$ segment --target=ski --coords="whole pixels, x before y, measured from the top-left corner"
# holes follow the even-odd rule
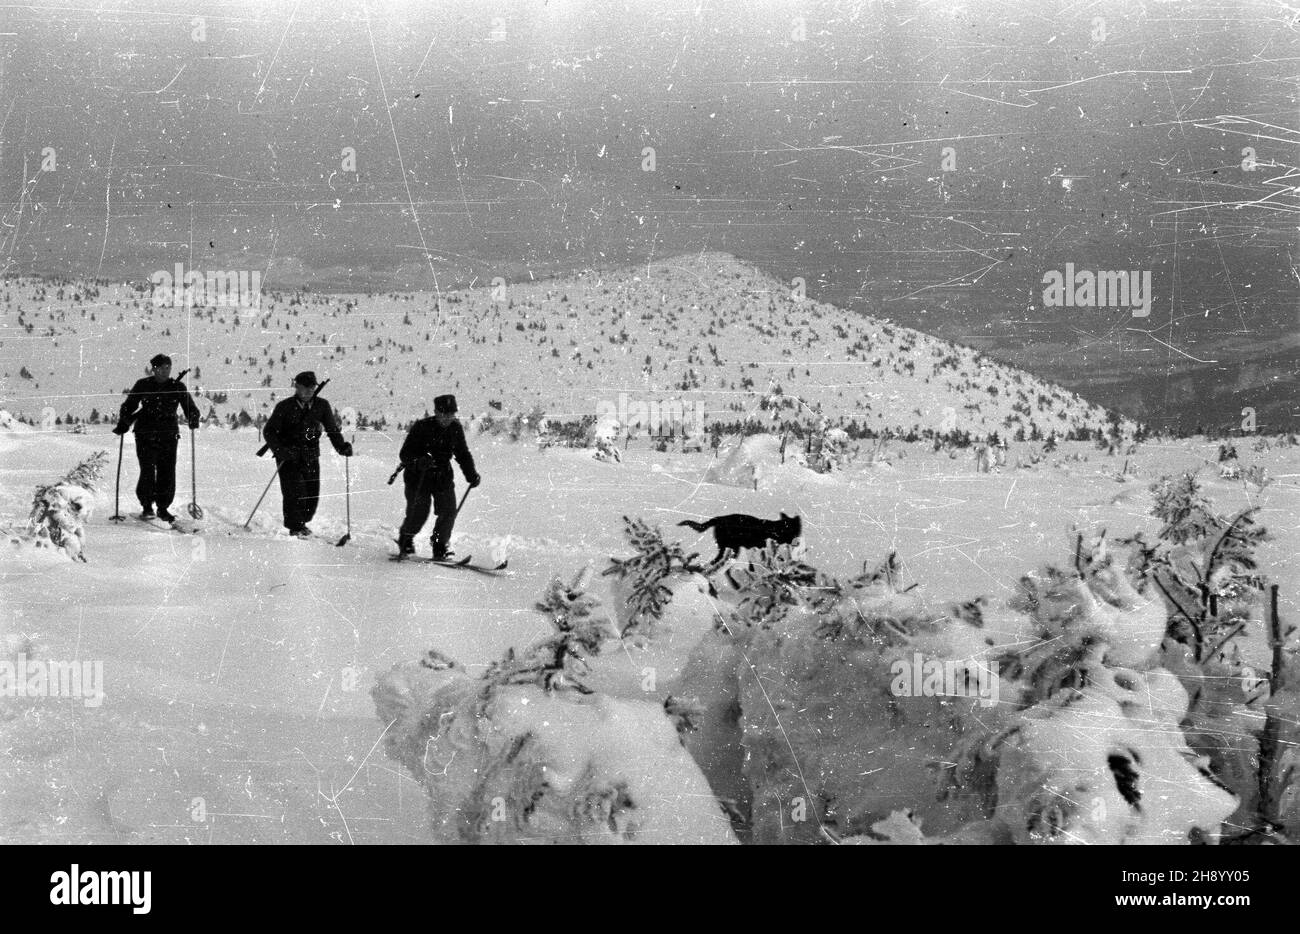
[[[136,517],[142,524],[158,531],[172,532],[176,534],[200,534],[202,529],[196,528],[185,528],[158,518],[144,519]]]
[[[429,559],[430,563],[438,564],[448,566],[456,566],[461,567],[468,566],[472,559],[472,555],[468,554],[461,558],[456,560],[431,558]]]
[[[443,565],[453,567],[460,567],[467,566],[472,559],[472,555],[467,555],[463,558],[454,561],[442,560],[431,558],[426,558],[412,554],[406,555],[400,554],[390,556],[390,560],[401,562],[402,561],[416,561]]]
[[[508,559],[493,567],[489,567],[469,563],[469,556],[459,561],[438,561],[428,558],[428,563],[445,567],[458,568],[486,575],[494,575],[506,569],[508,564]]]
[[[472,554],[453,561],[437,560],[420,556],[399,554],[389,556],[389,560],[396,563],[411,562],[416,562],[450,568],[458,568],[482,574],[493,575],[506,569],[508,565],[508,559],[492,567],[471,564]]]
[[[176,534],[201,534],[202,530],[197,527],[186,528],[173,523],[174,524],[165,524],[161,527]]]
[[[398,562],[409,560],[443,564],[449,566],[463,566],[468,565],[473,555],[468,555],[455,561],[442,561],[432,558],[425,558],[418,556],[413,553],[409,554],[403,554],[399,551],[397,555],[390,555],[390,560]],[[401,542],[397,539],[392,539],[395,543],[401,546]]]

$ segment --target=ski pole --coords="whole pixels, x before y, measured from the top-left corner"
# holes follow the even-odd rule
[[[277,466],[275,472],[254,507],[244,525],[244,529],[248,529],[254,516],[272,485],[278,475],[281,466],[277,461]]]
[[[196,479],[196,453],[195,430],[191,428],[191,455],[192,477],[192,500],[188,507],[189,515],[196,520],[201,520],[204,515],[202,508],[197,504]]]
[[[350,540],[351,531],[350,518],[350,457],[345,458],[345,499],[347,530],[345,535],[341,538],[337,544],[338,548],[344,545]],[[354,433],[352,443],[356,442]]]
[[[125,521],[125,517],[120,514],[120,483],[121,469],[123,454],[125,433],[119,434],[119,454],[117,466],[115,488],[115,510],[114,515],[110,517],[110,521],[120,522]]]

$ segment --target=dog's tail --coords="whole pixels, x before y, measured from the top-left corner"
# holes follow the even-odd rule
[[[703,532],[711,528],[717,520],[714,518],[701,523],[690,520],[684,520],[678,523],[678,525],[688,527],[698,532]]]

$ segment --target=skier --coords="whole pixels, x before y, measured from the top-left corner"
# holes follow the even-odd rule
[[[184,383],[171,378],[171,357],[159,353],[150,360],[151,375],[136,381],[121,407],[114,434],[123,435],[134,426],[136,449],[140,470],[136,493],[142,508],[141,519],[160,518],[170,524],[176,517],[168,511],[175,494],[175,471],[179,433],[176,409],[180,406],[191,430],[198,429],[201,415]]]
[[[334,448],[341,456],[352,457],[352,445],[344,440],[332,409],[327,401],[314,393],[318,384],[314,372],[304,371],[294,378],[295,394],[277,404],[263,430],[263,439],[271,449],[278,465],[278,474],[283,501],[284,524],[291,535],[302,538],[310,537],[311,532],[307,525],[313,518],[317,508],[320,488],[319,441],[322,431],[327,434]]]
[[[415,421],[400,451],[399,458],[405,470],[406,513],[399,535],[399,557],[414,554],[413,540],[427,521],[431,505],[437,517],[431,539],[434,560],[446,560],[451,553],[448,547],[456,516],[456,500],[450,460],[454,457],[470,488],[478,487],[481,480],[467,446],[463,427],[456,417],[457,407],[454,395],[437,396],[434,401],[434,416]]]

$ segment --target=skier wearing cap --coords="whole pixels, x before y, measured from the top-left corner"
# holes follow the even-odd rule
[[[446,560],[451,553],[448,547],[456,516],[456,500],[450,459],[455,458],[470,488],[476,487],[482,482],[467,446],[463,427],[456,417],[457,407],[454,395],[441,395],[434,399],[434,416],[415,421],[400,451],[399,458],[405,470],[406,515],[399,534],[399,556],[411,555],[415,551],[413,542],[427,521],[431,506],[437,517],[431,539],[434,560]]]
[[[332,409],[327,401],[314,393],[318,383],[314,373],[306,370],[294,378],[295,394],[277,404],[263,430],[263,439],[271,449],[278,465],[278,474],[283,500],[284,525],[293,536],[308,537],[311,533],[307,525],[316,513],[320,490],[319,439],[322,433],[327,434],[335,450],[344,457],[352,457],[352,445],[344,440]]]
[[[171,378],[171,357],[159,353],[150,360],[150,375],[137,381],[122,404],[114,434],[123,435],[133,428],[140,471],[136,493],[142,508],[141,519],[161,518],[168,523],[176,517],[168,511],[175,494],[175,471],[178,441],[180,436],[176,409],[181,408],[191,430],[198,429],[201,416],[184,383]]]

